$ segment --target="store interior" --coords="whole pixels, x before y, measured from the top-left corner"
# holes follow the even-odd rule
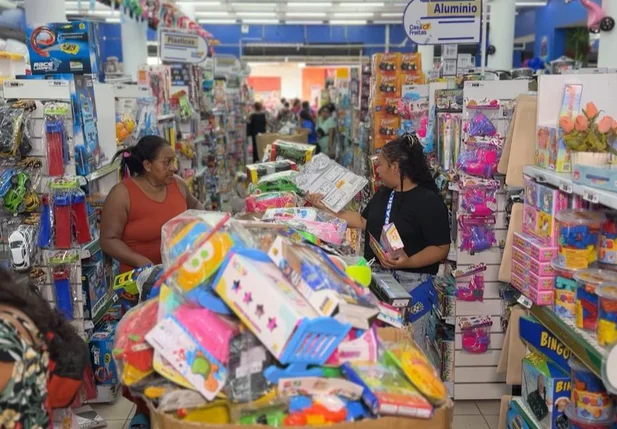
[[[306,2],[295,0],[0,0],[0,428],[147,429],[290,427],[461,429],[608,429],[617,427],[617,39],[615,0],[342,0]]]

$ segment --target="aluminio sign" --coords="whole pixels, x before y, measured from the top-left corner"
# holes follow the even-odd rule
[[[404,11],[403,23],[406,33],[410,40],[419,45],[454,44],[480,43],[482,0],[411,0]]]
[[[174,31],[161,30],[159,43],[160,49],[160,57],[163,62],[186,63],[200,63],[205,61],[208,55],[209,49],[207,40],[194,33],[185,33]]]

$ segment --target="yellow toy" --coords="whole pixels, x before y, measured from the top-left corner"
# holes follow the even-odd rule
[[[119,145],[123,143],[129,136],[131,136],[136,126],[135,121],[133,118],[127,115],[124,115],[119,122],[116,122],[116,130],[117,144]]]
[[[76,55],[79,51],[79,47],[77,44],[69,43],[63,43],[60,48],[62,52],[72,55]]]

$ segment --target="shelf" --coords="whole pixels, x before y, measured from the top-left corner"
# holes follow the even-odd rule
[[[557,188],[566,193],[578,195],[587,201],[595,204],[599,203],[610,208],[617,209],[617,192],[612,192],[583,185],[574,183],[571,174],[567,173],[556,173],[552,171],[538,167],[529,165],[524,167],[523,171],[524,175],[528,176],[534,179],[539,183],[544,183],[549,184]]]
[[[562,343],[566,345],[577,358],[601,379],[601,373],[602,361],[606,352],[598,343],[595,334],[590,332],[585,331],[576,327],[573,319],[562,319],[549,308],[534,305],[531,309],[531,314],[543,325],[553,333]]]
[[[100,250],[101,250],[99,238],[96,238],[89,243],[84,245],[80,247],[80,258],[83,259],[87,259]]]
[[[511,400],[511,406],[514,405],[518,410],[520,414],[524,419],[528,426],[533,429],[542,429],[543,426],[541,425],[521,397],[513,397]]]
[[[107,175],[114,172],[118,171],[120,168],[120,161],[116,161],[100,168],[92,173],[86,176],[88,181],[94,181]]]

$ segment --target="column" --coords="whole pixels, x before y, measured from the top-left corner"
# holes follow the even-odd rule
[[[148,58],[147,35],[147,23],[134,20],[127,16],[123,16],[121,24],[121,36],[124,73],[132,77],[135,82],[137,79],[137,73],[139,65],[147,64]]]
[[[504,70],[511,70],[513,65],[514,30],[515,26],[516,6],[516,2],[512,0],[493,0],[490,4],[490,17],[489,44],[496,48],[496,53],[492,55],[488,55],[488,67],[493,69]]]
[[[617,48],[617,27],[609,32],[601,32],[600,36],[598,58],[598,67],[602,67],[617,68],[617,57],[614,52]],[[617,20],[617,3],[613,0],[602,0],[602,7],[605,15],[609,16],[616,20]]]
[[[434,65],[434,45],[418,45],[418,51],[421,55],[422,63],[422,70],[426,75],[434,68],[433,63]]]
[[[26,0],[24,5],[25,11],[26,25],[30,26],[53,22],[66,22],[67,20],[66,16],[65,1],[63,0]]]

